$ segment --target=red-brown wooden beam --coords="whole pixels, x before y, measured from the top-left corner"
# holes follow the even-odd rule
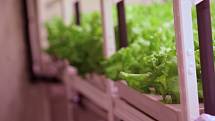
[[[75,20],[76,25],[81,25],[81,21],[80,8],[80,1],[76,0],[78,1],[75,1],[74,6]]]
[[[215,115],[215,81],[214,64],[213,51],[212,34],[211,23],[210,4],[210,0],[205,0],[196,6],[197,10],[197,19],[198,25],[199,39],[200,51],[201,69],[203,84],[204,103],[205,107],[205,113],[212,114],[210,115]]]
[[[119,44],[120,48],[126,47],[128,46],[127,33],[126,19],[125,10],[124,0],[121,0],[121,1],[117,3],[117,9],[118,17],[118,21],[119,37]]]

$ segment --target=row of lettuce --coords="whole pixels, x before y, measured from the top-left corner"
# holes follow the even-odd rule
[[[128,34],[128,42],[129,44],[127,48],[118,49],[116,53],[108,59],[104,59],[102,43],[103,43],[102,34],[101,16],[98,12],[83,15],[82,24],[81,26],[77,26],[73,23],[67,26],[59,19],[54,19],[46,24],[48,33],[49,47],[46,51],[51,55],[61,59],[65,59],[69,60],[70,64],[74,66],[78,69],[80,75],[84,76],[88,73],[97,73],[106,75],[109,78],[113,80],[126,80],[129,86],[143,93],[151,93],[162,96],[162,101],[165,103],[180,103],[179,93],[178,78],[177,63],[175,43],[174,23],[171,3],[161,3],[159,4],[126,6],[126,15]],[[199,97],[200,101],[203,101],[202,86],[200,71],[199,49],[198,45],[197,30],[195,12],[193,12],[194,24],[195,51],[197,72]],[[115,23],[116,44],[118,47],[118,35],[117,26]],[[117,18],[115,11],[114,13],[115,22]],[[211,19],[215,20],[215,18]]]

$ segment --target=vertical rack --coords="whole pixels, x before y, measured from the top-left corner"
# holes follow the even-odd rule
[[[72,7],[73,7],[72,4],[72,0],[61,0],[61,4],[60,2],[61,6],[61,11],[62,17],[64,21],[65,24],[68,25],[70,24],[72,16],[72,10],[73,12]]]
[[[192,1],[188,0],[175,0],[173,1],[174,13],[175,28],[176,36],[176,44],[177,58],[179,75],[180,87],[180,95],[183,121],[193,121],[198,118],[199,114],[199,108],[198,95],[197,86],[196,69],[195,65],[194,46],[193,36],[192,19]]]
[[[25,34],[25,38],[26,42],[25,40],[27,55],[28,60],[27,63],[28,61],[27,65],[30,77],[30,79],[34,80],[32,79],[34,78],[33,65],[32,67],[33,63],[32,53],[31,46],[30,38],[29,25],[29,20],[28,16],[29,18],[28,4],[29,4],[27,0],[22,0],[22,4],[23,4],[22,10],[24,18],[24,24],[25,22],[24,26]]]
[[[102,20],[103,36],[103,40],[104,38],[103,45],[103,51],[105,58],[108,58],[115,53],[116,50],[115,41],[114,27],[113,23],[112,6],[112,1],[110,0],[100,0],[101,12],[102,16]],[[109,98],[108,106],[109,104],[109,109],[107,113],[108,121],[114,121],[113,106],[112,102],[111,89],[110,90],[111,86],[108,84],[107,83],[109,89],[108,90],[109,94],[108,98]]]
[[[66,1],[63,0],[58,1],[60,2],[60,7],[61,17],[64,21],[65,15],[65,6],[64,2]]]
[[[74,12],[75,16],[74,14],[75,18],[75,21],[76,25],[81,25],[81,21],[80,8],[80,1],[79,0],[75,0],[74,3]]]
[[[120,48],[127,47],[128,45],[127,30],[126,22],[126,18],[125,9],[124,0],[119,0],[121,1],[118,1],[117,5],[118,21],[119,37],[119,42]]]
[[[36,73],[41,73],[42,68],[41,66],[42,64],[41,59],[40,42],[39,24],[37,6],[38,5],[37,1],[33,0],[27,0],[28,19],[29,34],[30,44],[32,59],[32,65],[33,73],[38,74]]]
[[[104,54],[106,58],[110,57],[111,55],[115,53],[116,49],[115,44],[115,38],[113,22],[112,9],[112,1],[110,0],[101,0],[101,9],[102,17],[103,31],[104,35],[103,33],[104,43],[103,48]]]
[[[214,87],[215,83],[214,62],[213,53],[212,34],[211,24],[210,5],[210,0],[205,0],[196,6],[197,14],[198,29],[199,35],[200,54],[201,68],[202,77],[203,85],[205,112],[209,114],[215,115],[215,91]]]

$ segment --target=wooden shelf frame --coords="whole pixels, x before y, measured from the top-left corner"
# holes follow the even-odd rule
[[[106,83],[105,91],[101,90],[99,86],[91,84],[85,80],[78,77],[71,79],[69,84],[74,90],[83,95],[88,99],[92,101],[97,105],[104,110],[108,111],[108,121],[114,121],[115,117],[119,118],[126,121],[139,121],[143,120],[150,121],[156,120],[163,121],[171,120],[172,121],[193,121],[198,118],[200,113],[199,109],[200,109],[198,98],[197,83],[195,62],[194,49],[193,31],[192,22],[192,12],[193,2],[186,0],[174,0],[173,3],[174,21],[176,37],[176,46],[178,65],[179,76],[180,94],[181,104],[176,106],[170,105],[166,105],[157,100],[150,96],[142,94],[118,82],[116,84],[113,88],[110,80],[99,80]],[[103,27],[104,37],[104,54],[106,58],[110,57],[116,50],[115,43],[115,39],[112,16],[112,0],[101,0],[101,6]],[[118,97],[114,97],[114,88],[118,89]]]
[[[211,18],[210,9],[210,0],[205,0],[196,6],[197,14],[198,31],[199,35],[199,41],[200,53],[201,69],[203,85],[203,92],[204,98],[205,112],[212,115],[215,115],[215,91],[214,87],[215,83],[214,61],[213,45],[212,36]]]

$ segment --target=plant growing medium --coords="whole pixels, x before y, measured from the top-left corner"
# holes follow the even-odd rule
[[[48,38],[50,46],[47,50],[48,53],[62,59],[68,59],[71,64],[76,67],[81,75],[94,72],[104,74],[109,78],[115,80],[126,80],[129,86],[144,93],[162,95],[164,103],[180,103],[178,79],[177,63],[175,43],[174,22],[173,20],[172,5],[169,1],[168,3],[145,5],[137,5],[127,6],[126,9],[129,45],[127,48],[119,49],[113,56],[106,60],[104,60],[102,50],[102,37],[101,18],[98,13],[92,13],[84,16],[81,27],[72,23],[66,27],[60,19],[54,19],[47,23]],[[199,94],[200,101],[203,101],[202,84],[200,74],[200,64],[196,20],[194,19],[194,29],[195,51]],[[117,27],[115,27],[115,33],[118,35]],[[193,12],[193,18],[195,18],[195,12]],[[213,29],[215,29],[215,25],[213,22]],[[215,10],[214,5],[211,9]],[[118,36],[116,36],[116,40],[118,41]],[[214,16],[212,19],[215,20]]]

